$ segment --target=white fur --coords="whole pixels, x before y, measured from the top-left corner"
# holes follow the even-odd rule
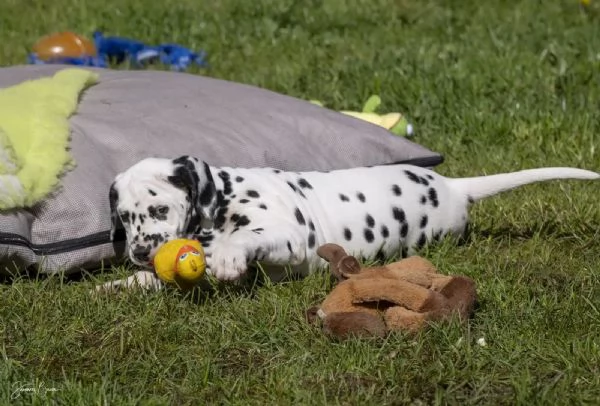
[[[211,184],[229,200],[225,223],[218,224],[219,206],[215,200],[202,206],[187,200],[191,190],[174,185],[168,180],[182,164],[168,159],[149,158],[136,164],[116,178],[114,188],[118,193],[116,211],[144,214],[148,206],[165,206],[170,208],[166,219],[149,221],[142,225],[131,223],[125,225],[129,256],[133,255],[135,246],[145,235],[158,233],[166,239],[194,237],[204,241],[209,273],[222,280],[236,280],[245,273],[249,264],[255,260],[272,265],[291,265],[304,274],[325,263],[315,252],[324,243],[339,243],[351,254],[368,258],[380,254],[391,256],[405,248],[404,254],[411,254],[418,246],[445,235],[459,236],[467,225],[469,203],[524,184],[551,179],[598,179],[600,175],[594,172],[571,168],[544,168],[482,177],[455,179],[444,177],[430,170],[410,165],[391,165],[322,172],[283,172],[268,168],[223,168],[209,167],[202,162],[191,158],[184,162],[197,173],[196,198]],[[190,214],[194,210],[202,216],[200,227],[189,236]],[[143,286],[156,287],[158,282],[145,273],[143,278],[128,278]],[[240,215],[250,220],[248,225],[236,226]],[[149,261],[156,252],[157,245],[150,248]],[[139,266],[149,263],[132,258]],[[303,224],[295,214],[297,210],[302,214]],[[229,180],[221,178],[223,172],[227,173]],[[150,188],[157,196],[148,195]],[[348,229],[353,236],[348,239]]]

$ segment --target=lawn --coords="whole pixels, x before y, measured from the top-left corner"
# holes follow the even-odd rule
[[[94,283],[112,278],[109,271],[74,282],[56,278],[33,280],[24,278],[0,285],[0,404],[125,405],[313,405],[488,404],[492,405],[595,404],[600,403],[600,228],[599,183],[563,181],[528,186],[478,203],[471,211],[472,223],[465,242],[458,244],[446,241],[421,252],[445,273],[470,275],[477,283],[480,304],[468,324],[437,324],[417,336],[395,333],[384,339],[331,341],[304,321],[304,310],[320,301],[332,287],[324,271],[302,280],[244,288],[222,288],[209,297],[183,295],[170,291],[146,294],[134,291],[94,297],[87,293]],[[483,2],[472,0],[427,1],[389,0],[224,0],[218,1],[168,0],[153,2],[145,0],[0,0],[0,65],[22,64],[32,43],[43,34],[69,29],[86,35],[98,27],[109,34],[133,37],[148,42],[175,42],[208,52],[211,68],[197,73],[251,84],[305,99],[319,99],[333,109],[359,109],[370,94],[381,94],[384,110],[405,112],[416,127],[415,141],[444,154],[446,161],[436,169],[447,176],[468,176],[540,166],[571,166],[600,170],[600,155],[595,147],[600,141],[600,5],[593,0],[591,12],[582,12],[576,0]],[[34,392],[15,392],[20,388],[33,388]],[[483,337],[487,346],[476,344]]]

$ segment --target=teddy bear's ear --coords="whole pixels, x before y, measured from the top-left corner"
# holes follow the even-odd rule
[[[320,246],[317,250],[317,254],[322,258],[328,262],[333,263],[337,262],[341,258],[347,254],[342,247],[336,244],[331,243],[327,243]]]
[[[354,257],[350,256],[346,256],[339,261],[335,270],[333,269],[334,275],[340,280],[346,279],[353,275],[360,273],[361,269],[359,261]]]
[[[336,244],[329,243],[323,245],[318,248],[317,253],[319,256],[329,262],[332,274],[340,281],[347,279],[349,274],[355,274],[360,272],[360,265],[357,259],[348,255],[342,247]]]

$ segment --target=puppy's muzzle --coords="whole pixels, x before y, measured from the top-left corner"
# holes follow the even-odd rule
[[[150,246],[145,246],[137,245],[132,249],[131,254],[132,258],[137,262],[144,263],[148,263],[150,259],[151,250]]]

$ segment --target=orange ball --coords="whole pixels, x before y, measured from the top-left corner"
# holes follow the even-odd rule
[[[68,57],[77,58],[87,56],[96,56],[97,52],[93,42],[72,32],[62,32],[49,35],[40,39],[33,47],[33,52],[42,60],[46,60],[63,57]]]

